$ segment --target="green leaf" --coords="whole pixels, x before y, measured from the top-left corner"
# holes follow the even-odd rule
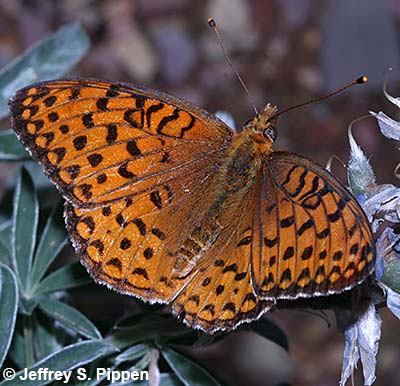
[[[69,264],[53,272],[47,276],[41,281],[36,290],[34,294],[38,295],[81,286],[89,283],[93,281],[88,274],[85,269],[79,262],[74,262],[76,263]]]
[[[261,336],[275,343],[284,349],[284,350],[289,351],[289,342],[287,337],[285,333],[279,326],[269,319],[264,317],[255,322],[250,325],[251,330],[255,332]]]
[[[13,336],[18,306],[18,293],[17,280],[14,274],[7,266],[0,264],[0,341],[0,369],[10,346]]]
[[[61,250],[67,241],[67,237],[63,220],[63,203],[60,201],[51,214],[47,222],[41,237],[39,245],[36,252],[30,276],[30,278],[32,293],[44,275],[47,269]]]
[[[61,349],[61,346],[57,339],[57,331],[54,325],[54,320],[52,319],[50,320],[47,316],[40,312],[36,312],[32,314],[34,321],[33,325],[34,327],[34,337],[35,353],[37,358],[40,359],[52,354],[52,353]]]
[[[115,358],[115,363],[117,366],[124,362],[131,361],[135,360],[142,357],[147,353],[148,353],[150,349],[148,345],[144,344],[138,344],[129,348],[120,354]]]
[[[11,264],[11,232],[12,226],[11,221],[4,221],[0,226],[0,262],[4,263],[5,265],[10,266]]]
[[[350,125],[348,130],[348,134],[350,146],[350,155],[347,170],[348,168],[348,177],[349,185],[353,194],[357,197],[358,193],[363,193],[370,185],[375,183],[376,179],[375,175],[369,160],[364,153],[360,146],[356,142],[353,136],[352,131],[352,125]]]
[[[168,347],[164,346],[161,350],[163,357],[182,383],[186,386],[220,386],[221,384],[210,375],[207,371],[191,360]]]
[[[142,358],[129,368],[132,371],[141,371],[147,369],[151,363],[154,356],[154,353],[157,352],[157,359],[158,357],[158,350],[156,350],[152,349],[154,350],[149,350]]]
[[[173,319],[162,318],[158,315],[149,314],[144,317],[131,327],[121,327],[106,339],[111,342],[120,349],[136,344],[136,343],[162,336],[174,336],[181,335],[183,330],[182,326]]]
[[[387,264],[384,269],[384,271],[380,281],[387,286],[398,293],[400,293],[400,259],[396,258],[388,263]]]
[[[24,357],[26,361],[23,367],[29,367],[33,365],[36,360],[34,350],[34,341],[33,320],[31,316],[26,314],[22,316],[23,337],[24,339],[24,346],[25,352]]]
[[[91,341],[81,342],[68,346],[57,352],[43,359],[30,368],[31,371],[37,372],[39,368],[44,368],[53,371],[68,371],[82,366],[87,363],[91,362],[98,358],[106,356],[116,351],[116,348],[112,345],[99,340],[93,340]],[[1,386],[5,385],[12,386],[26,386],[27,383],[19,378],[23,376],[23,371],[19,371],[13,380],[6,380],[0,383]],[[29,380],[29,386],[39,386],[48,384],[52,382],[51,378],[50,380]]]
[[[21,309],[23,314],[31,316],[31,315],[33,311],[36,307],[38,302],[38,298],[36,296],[32,297],[30,294],[28,297],[24,297],[23,294],[20,298],[20,303]]]
[[[53,34],[37,43],[27,51],[7,65],[5,68],[0,71],[0,118],[5,117],[8,113],[8,108],[7,103],[9,98],[19,89],[30,84],[45,80],[61,77],[71,70],[74,66],[86,53],[89,47],[89,39],[86,33],[78,22],[74,22],[62,27]]]
[[[22,335],[16,331],[15,330],[14,334],[10,350],[9,349],[8,357],[15,363],[18,368],[22,368],[24,367],[26,362],[25,353],[25,342]]]
[[[14,195],[12,225],[12,260],[15,272],[17,276],[20,287],[20,291],[23,295],[26,288],[29,288],[29,273],[31,269],[32,259],[35,246],[39,210],[36,192],[32,179],[26,169],[22,168],[18,179]]]
[[[100,333],[96,327],[80,312],[64,303],[50,297],[46,296],[42,296],[39,300],[39,306],[45,314],[58,321],[65,326],[90,339],[101,339],[102,337]]]
[[[160,385],[158,386],[182,386],[182,384],[179,380],[179,379],[175,374],[171,373],[162,373],[160,377]]]
[[[14,161],[29,160],[30,158],[28,153],[18,140],[13,130],[5,130],[0,132],[0,161]]]

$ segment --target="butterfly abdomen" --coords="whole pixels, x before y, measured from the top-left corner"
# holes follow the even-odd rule
[[[220,224],[222,214],[225,213],[228,208],[232,209],[240,204],[244,196],[253,184],[256,177],[257,169],[257,164],[255,155],[256,147],[250,137],[239,135],[231,148],[227,149],[227,155],[225,163],[219,169],[216,183],[221,185],[222,189],[218,190],[218,195],[216,195],[212,204],[207,211],[199,226],[196,226],[176,253],[177,260],[174,269],[176,273],[179,277],[185,276],[190,273],[204,254],[216,241],[224,226]]]
[[[215,242],[221,231],[221,228],[217,221],[211,220],[207,222],[209,223],[202,226],[197,226],[183,243],[176,255],[176,261],[174,267],[174,275],[181,278],[189,274],[200,258]]]

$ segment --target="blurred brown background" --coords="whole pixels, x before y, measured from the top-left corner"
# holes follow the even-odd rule
[[[79,19],[92,39],[92,49],[71,75],[123,81],[145,85],[191,101],[211,111],[226,110],[232,113],[238,126],[253,116],[253,110],[243,90],[227,64],[212,32],[207,25],[207,18],[211,16],[216,20],[226,47],[236,67],[244,79],[259,109],[269,101],[282,109],[331,91],[364,74],[370,77],[369,83],[352,89],[324,102],[293,111],[281,117],[277,125],[280,134],[274,149],[286,149],[304,154],[324,165],[334,153],[347,162],[348,152],[347,127],[352,120],[373,111],[383,110],[394,118],[400,115],[383,97],[382,86],[389,67],[393,67],[388,87],[393,95],[400,95],[399,72],[400,1],[396,0],[327,0],[323,1],[311,0],[131,0],[98,1],[90,0],[46,0],[42,1],[0,0],[0,67],[31,45],[66,23]],[[228,385],[277,385],[286,381],[298,386],[309,385],[327,386],[339,384],[343,347],[343,335],[336,331],[333,316],[328,313],[333,324],[330,328],[324,320],[309,313],[296,311],[281,311],[271,315],[290,336],[291,356],[273,344],[253,334],[239,333],[208,349],[198,349],[194,351],[214,374]],[[392,171],[400,160],[396,144],[382,137],[374,120],[370,118],[357,123],[354,132],[357,140],[371,159],[379,183],[397,183]],[[383,331],[379,354],[376,385],[400,385],[400,349],[399,324],[391,314],[382,309]],[[0,163],[0,183],[6,184],[13,180],[14,167]],[[345,182],[345,171],[339,162],[334,162],[333,172]],[[361,376],[356,374],[356,384],[362,384]],[[8,121],[3,121],[2,128],[8,128]]]

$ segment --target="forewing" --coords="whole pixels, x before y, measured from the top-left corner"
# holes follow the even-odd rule
[[[172,278],[177,252],[213,200],[217,184],[216,173],[220,166],[225,148],[229,143],[232,133],[221,121],[188,102],[151,90],[118,83],[110,83],[94,80],[64,80],[41,83],[19,91],[10,103],[13,128],[34,159],[41,163],[44,170],[66,199],[66,224],[74,246],[95,279],[121,292],[131,294],[151,302],[168,302],[185,282],[184,278]]]
[[[221,150],[230,139],[232,133],[220,120],[190,103],[156,91],[120,83],[111,83],[95,80],[62,80],[42,83],[20,90],[10,102],[13,128],[34,159],[42,164],[45,172],[69,201],[81,207],[109,203],[148,190],[157,185],[161,174],[163,180],[173,179],[177,170],[185,173],[197,159]]]
[[[331,174],[314,162],[302,156],[285,152],[273,152],[264,162],[262,170],[262,193],[259,203],[259,232],[262,236],[259,251],[252,256],[252,274],[257,293],[263,298],[294,298],[339,293],[361,282],[373,270],[375,253],[373,238],[367,218],[356,200],[344,186]]]

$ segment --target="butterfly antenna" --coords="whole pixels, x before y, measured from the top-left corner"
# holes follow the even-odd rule
[[[331,97],[355,85],[360,84],[366,83],[368,81],[368,77],[366,76],[361,76],[352,82],[344,86],[329,94],[324,96],[318,97],[309,101],[305,102],[295,105],[277,113],[271,118],[269,119],[274,119],[278,116],[291,110],[296,109],[300,107],[318,102]]]
[[[231,61],[227,52],[224,46],[218,29],[215,20],[211,18],[208,19],[208,24],[213,30],[219,43],[222,50],[224,56],[227,62],[231,68],[244,89],[249,99],[256,114],[258,115],[258,111],[256,107],[253,99],[250,94],[248,89],[242,78]]]
[[[341,158],[334,154],[329,158],[327,163],[325,167],[325,169],[331,172],[331,170],[332,164],[334,160],[338,161],[343,167],[344,168],[346,168],[346,164],[345,163]]]

